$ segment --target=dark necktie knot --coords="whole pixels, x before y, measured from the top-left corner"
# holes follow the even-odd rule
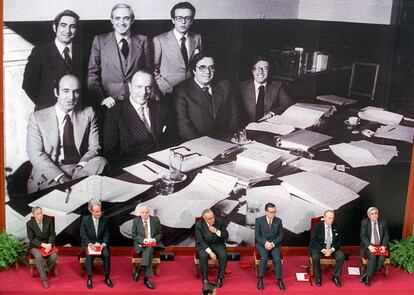
[[[122,45],[121,48],[121,52],[125,59],[127,59],[129,52],[129,46],[127,40],[124,38],[122,38],[121,41]]]
[[[65,47],[63,51],[65,66],[65,70],[67,73],[71,71],[71,62],[72,62],[71,58],[69,54],[69,48],[67,47]]]

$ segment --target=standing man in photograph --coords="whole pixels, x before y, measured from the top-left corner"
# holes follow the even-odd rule
[[[196,54],[202,51],[201,35],[189,31],[194,19],[196,11],[195,7],[190,2],[179,2],[171,10],[170,14],[174,29],[159,35],[153,38],[154,56],[154,64],[156,76],[156,81],[162,94],[172,93],[173,87],[191,76],[191,72],[188,66]]]
[[[108,109],[112,108],[117,102],[127,99],[129,95],[128,82],[136,71],[140,69],[150,68],[150,55],[147,37],[139,34],[132,34],[131,30],[135,17],[132,9],[128,4],[119,3],[114,6],[111,11],[111,20],[114,30],[113,32],[95,36],[93,42],[89,61],[87,82],[88,86],[89,94],[96,100],[97,104],[103,106]]]
[[[79,16],[74,12],[70,10],[65,10],[56,16],[52,26],[56,36],[54,40],[46,44],[34,47],[29,57],[25,68],[22,87],[26,93],[35,105],[35,110],[40,110],[54,105],[56,101],[53,90],[57,79],[67,73],[71,73],[82,79],[82,61],[81,48],[73,43],[78,28]]]
[[[276,212],[277,212],[275,204],[271,203],[267,203],[265,206],[265,216],[259,217],[256,219],[255,226],[256,249],[259,251],[260,255],[259,276],[257,286],[259,290],[264,290],[263,277],[265,275],[269,253],[272,257],[275,274],[278,286],[281,291],[285,291],[285,286],[282,280],[281,246],[281,244],[283,237],[283,231],[282,220],[276,216]]]

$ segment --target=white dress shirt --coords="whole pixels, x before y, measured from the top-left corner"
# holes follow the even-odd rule
[[[68,53],[71,59],[72,59],[72,42],[68,45],[61,43],[56,37],[55,40],[55,44],[59,52],[63,59],[65,58],[64,55],[64,50],[67,46],[69,48],[69,52]]]
[[[190,58],[189,49],[189,42],[188,33],[184,34],[184,35],[178,32],[174,29],[173,28],[173,32],[176,39],[178,43],[179,48],[181,48],[181,38],[184,37],[186,38],[185,42],[185,46],[187,51],[187,55],[189,59]]]

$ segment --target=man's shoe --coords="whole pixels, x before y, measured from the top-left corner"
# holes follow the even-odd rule
[[[105,284],[110,288],[114,287],[113,286],[112,282],[110,278],[106,278],[105,280]]]
[[[316,278],[315,281],[316,286],[320,287],[322,285],[322,281],[321,278]]]
[[[88,289],[92,289],[93,288],[92,279],[88,279],[87,282],[87,287]]]
[[[257,284],[257,289],[259,290],[263,290],[264,289],[263,280],[262,278],[259,278]]]
[[[281,291],[284,291],[286,289],[284,284],[282,280],[281,279],[278,279],[277,283],[278,281],[278,286]]]
[[[370,277],[366,276],[368,277],[366,277],[364,282],[365,286],[370,287],[371,286],[370,281]]]
[[[156,288],[155,287],[154,284],[149,281],[148,279],[144,279],[144,284],[147,288],[152,289]]]
[[[365,283],[366,277],[366,272],[365,272],[361,275],[360,279],[361,283]]]
[[[45,278],[46,279],[42,279],[42,286],[47,289],[48,288],[49,288],[48,280]]]
[[[332,276],[332,281],[333,281],[336,287],[341,287],[342,286],[340,280],[339,282],[339,278],[335,276],[333,278]]]
[[[223,282],[222,278],[218,278],[217,281],[217,287],[220,288],[223,286]]]

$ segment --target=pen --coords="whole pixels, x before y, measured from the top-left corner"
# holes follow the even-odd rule
[[[284,166],[288,165],[297,160],[301,158],[301,156],[298,156],[294,157],[283,162],[282,165],[283,166]]]
[[[396,129],[395,127],[392,128],[387,131],[388,132],[389,132]]]
[[[72,190],[70,186],[67,190],[66,188],[66,195],[65,204],[67,204],[69,200],[70,195]]]
[[[152,172],[157,175],[159,175],[159,173],[145,164],[143,164],[143,166]]]

